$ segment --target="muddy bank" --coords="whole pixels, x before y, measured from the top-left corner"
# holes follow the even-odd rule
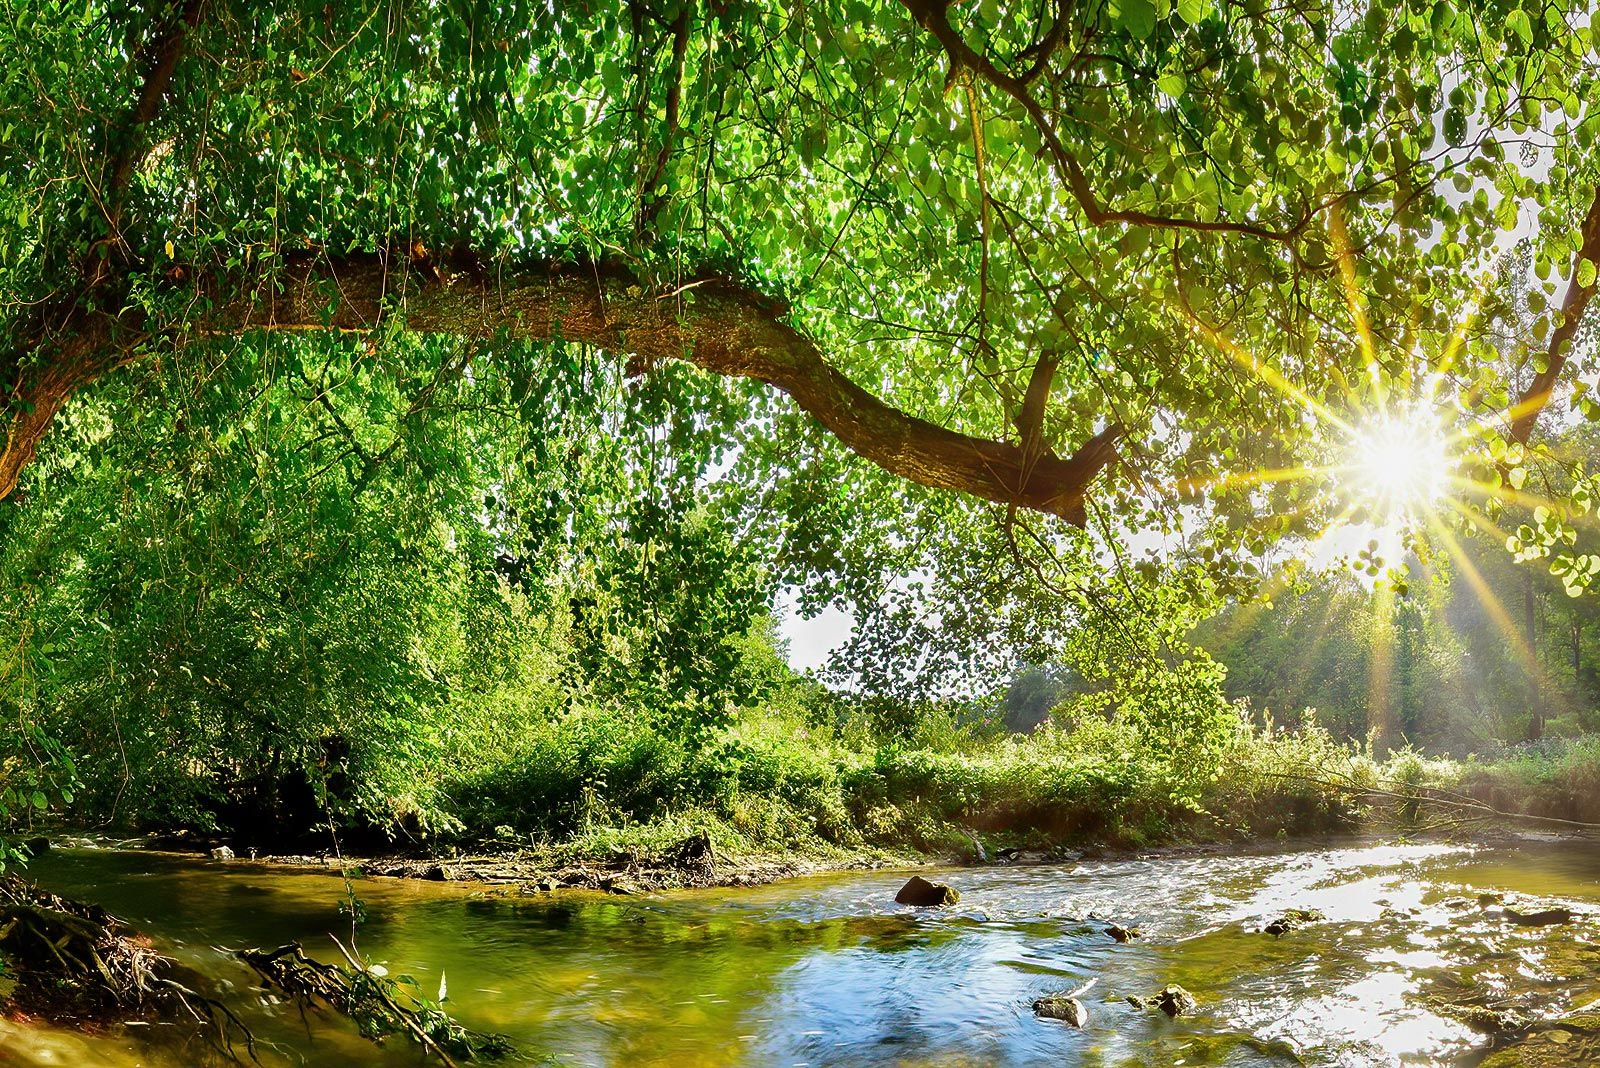
[[[175,841],[171,835],[105,844],[201,857],[232,865],[253,864],[271,868],[373,877],[482,884],[501,894],[537,894],[569,889],[625,895],[680,889],[757,886],[818,873],[913,867],[935,859],[877,851],[774,855],[760,854],[731,855],[715,848],[705,833],[690,836],[662,850],[616,849],[602,855],[586,856],[559,849],[453,853],[448,855],[349,855],[332,852],[238,856],[230,849],[201,841]]]

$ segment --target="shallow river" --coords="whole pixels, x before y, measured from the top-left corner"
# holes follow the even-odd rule
[[[457,884],[365,879],[354,884],[367,912],[357,940],[368,959],[414,977],[431,993],[446,973],[451,1007],[466,1025],[507,1034],[531,1055],[558,1064],[609,1066],[1321,1065],[1474,1064],[1490,1042],[1436,1007],[1444,1001],[1522,1007],[1538,1018],[1567,1012],[1600,998],[1600,921],[1524,929],[1479,904],[1480,892],[1510,892],[1600,913],[1600,843],[1530,839],[1490,846],[1360,844],[1254,855],[1173,857],[1022,868],[955,869],[940,875],[963,893],[958,907],[920,912],[892,904],[905,873],[854,873],[795,880],[770,887],[632,897],[581,894],[491,899]],[[227,999],[276,1050],[262,1053],[265,1064],[393,1065],[422,1063],[411,1048],[370,1046],[347,1025],[272,1003],[215,945],[275,945],[298,938],[321,957],[336,957],[329,934],[349,935],[342,880],[328,876],[113,850],[58,850],[35,861],[33,875],[54,891],[100,903],[152,934],[160,946],[221,982]],[[0,1064],[172,1068],[205,1062],[202,1047],[173,1044],[155,1027],[92,1036],[0,1023]],[[1032,999],[1092,981],[1085,1031],[1033,1018]],[[1178,982],[1198,998],[1198,1014],[1173,1021],[1125,1002]],[[1546,1033],[1543,1063],[1592,1063],[1593,1045],[1581,1035]],[[1328,920],[1274,940],[1259,929],[1288,907],[1322,909]],[[1091,916],[1142,928],[1140,940],[1118,945]]]

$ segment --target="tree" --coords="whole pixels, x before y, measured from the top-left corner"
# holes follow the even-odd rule
[[[380,346],[402,331],[475,339],[489,354],[513,340],[561,337],[626,359],[636,374],[673,359],[774,385],[850,450],[899,477],[1083,524],[1092,485],[1132,524],[1172,515],[1175,487],[1271,538],[1317,501],[1302,484],[1229,485],[1229,476],[1289,464],[1313,437],[1304,399],[1339,409],[1441,372],[1485,415],[1515,407],[1501,428],[1521,446],[1566,369],[1574,334],[1593,293],[1600,215],[1590,157],[1591,35],[1582,6],[1418,2],[1279,8],[1211,0],[1021,7],[851,0],[819,7],[733,3],[327,5],[323,3],[111,2],[30,4],[0,31],[12,62],[0,80],[4,424],[0,494],[10,493],[68,397],[123,364],[266,332]],[[1533,216],[1543,292],[1568,277],[1522,391],[1478,335],[1452,340],[1502,232]]]

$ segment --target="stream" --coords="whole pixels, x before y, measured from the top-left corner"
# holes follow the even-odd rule
[[[614,898],[584,891],[531,897],[489,897],[481,886],[406,880],[356,880],[366,916],[356,936],[362,954],[434,992],[445,975],[453,1013],[469,1027],[508,1034],[536,1063],[605,1066],[1198,1066],[1476,1064],[1493,1043],[1440,1007],[1448,1003],[1516,1007],[1545,1020],[1600,1000],[1600,841],[1530,837],[1479,845],[1353,842],[1277,851],[922,872],[961,890],[958,906],[919,911],[892,903],[906,872],[828,874],[759,887]],[[338,959],[329,935],[350,936],[343,881],[328,874],[114,849],[55,849],[32,862],[29,874],[57,893],[99,903],[152,935],[161,949],[204,972],[263,1041],[265,1065],[421,1065],[421,1054],[396,1040],[381,1048],[362,1040],[348,1023],[263,997],[251,973],[213,946],[278,945],[297,938],[319,958]],[[174,1068],[212,1062],[205,1046],[172,1027],[128,1027],[97,1035],[0,1021],[0,1065]],[[1529,1064],[1596,1063],[1600,1041],[1576,1029],[1535,1032],[1510,1052]],[[1520,927],[1478,898],[1490,893],[1521,895],[1595,914],[1561,926]],[[1033,1017],[1033,998],[1089,983],[1085,1030]],[[1127,1002],[1177,982],[1198,999],[1197,1013],[1174,1020]],[[1321,909],[1327,919],[1275,939],[1260,929],[1285,908]],[[1111,940],[1101,919],[1141,929],[1128,945]]]

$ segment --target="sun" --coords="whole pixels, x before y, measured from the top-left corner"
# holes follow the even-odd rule
[[[1352,427],[1342,479],[1352,505],[1366,512],[1373,523],[1388,526],[1411,526],[1428,512],[1448,488],[1453,467],[1448,438],[1436,420],[1423,410],[1412,410],[1387,414]]]

